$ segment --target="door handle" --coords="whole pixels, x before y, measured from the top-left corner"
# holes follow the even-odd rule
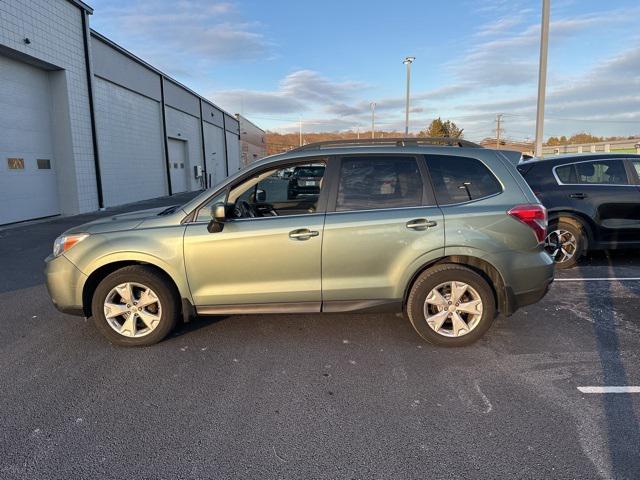
[[[579,199],[583,199],[587,198],[587,195],[583,193],[579,192],[577,193],[573,193],[568,196],[571,198]]]
[[[319,235],[319,231],[313,231],[306,228],[302,228],[304,229],[299,229],[289,232],[289,238],[297,240],[307,240],[312,237],[315,237]]]
[[[406,227],[410,229],[417,230],[424,230],[428,228],[433,227],[437,225],[436,221],[429,220],[425,218],[415,219],[410,221],[406,223]]]

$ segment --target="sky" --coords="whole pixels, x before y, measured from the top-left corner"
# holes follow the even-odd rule
[[[412,55],[410,131],[417,132],[437,117],[454,120],[464,131],[465,138],[476,140],[495,135],[495,115],[502,114],[503,137],[522,141],[534,138],[540,35],[541,1],[508,0],[390,1],[324,0],[320,1],[248,0],[87,0],[95,10],[89,22],[94,29],[232,113],[241,113],[263,128],[284,132],[297,131],[300,120],[305,132],[370,129],[370,102],[376,102],[376,129],[404,130],[406,72],[402,59]],[[635,0],[551,0],[551,14],[545,125],[545,137],[587,132],[600,136],[640,134],[640,4]]]

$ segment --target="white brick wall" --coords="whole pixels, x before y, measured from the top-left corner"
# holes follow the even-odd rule
[[[65,70],[68,96],[71,141],[70,158],[60,158],[54,159],[62,168],[57,171],[65,173],[65,185],[60,190],[62,212],[68,214],[96,210],[98,205],[92,142],[89,102],[85,63],[81,11],[67,0],[0,0],[0,44],[56,66]],[[28,46],[23,38],[29,38],[31,42]],[[52,118],[53,123],[63,119]]]
[[[94,78],[94,97],[103,190],[105,206],[113,206],[161,196],[167,194],[166,168],[163,150],[161,111],[160,103],[100,78]]]

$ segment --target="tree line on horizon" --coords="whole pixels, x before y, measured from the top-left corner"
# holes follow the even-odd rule
[[[464,138],[464,129],[459,127],[456,123],[450,120],[442,120],[439,116],[417,134],[410,133],[409,137],[437,137]],[[551,146],[631,139],[635,139],[640,136],[610,136],[606,137],[596,136],[586,132],[581,132],[568,136],[551,136],[544,145]],[[300,133],[281,133],[267,130],[266,133],[267,155],[279,153],[298,147],[300,143]],[[357,138],[364,139],[371,138],[371,130],[358,132],[353,130],[325,132],[308,132],[303,134],[303,144],[335,140],[352,140]],[[405,137],[404,132],[393,130],[375,130],[375,138],[384,138]]]

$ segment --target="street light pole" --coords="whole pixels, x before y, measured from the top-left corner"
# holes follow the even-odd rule
[[[302,119],[303,118],[299,117],[299,146],[302,146],[303,144],[302,125]]]
[[[371,111],[371,138],[374,139],[375,137],[375,109],[376,105],[375,101],[370,103]]]
[[[410,89],[410,85],[411,65],[415,58],[415,57],[406,56],[403,62],[406,66],[406,94],[405,117],[405,136],[408,137],[409,131],[409,121]]]
[[[550,6],[550,0],[543,0],[541,30],[540,53],[537,108],[536,125],[535,157],[542,157],[543,130],[544,124],[544,115],[546,88],[547,70],[548,44],[549,28]]]

